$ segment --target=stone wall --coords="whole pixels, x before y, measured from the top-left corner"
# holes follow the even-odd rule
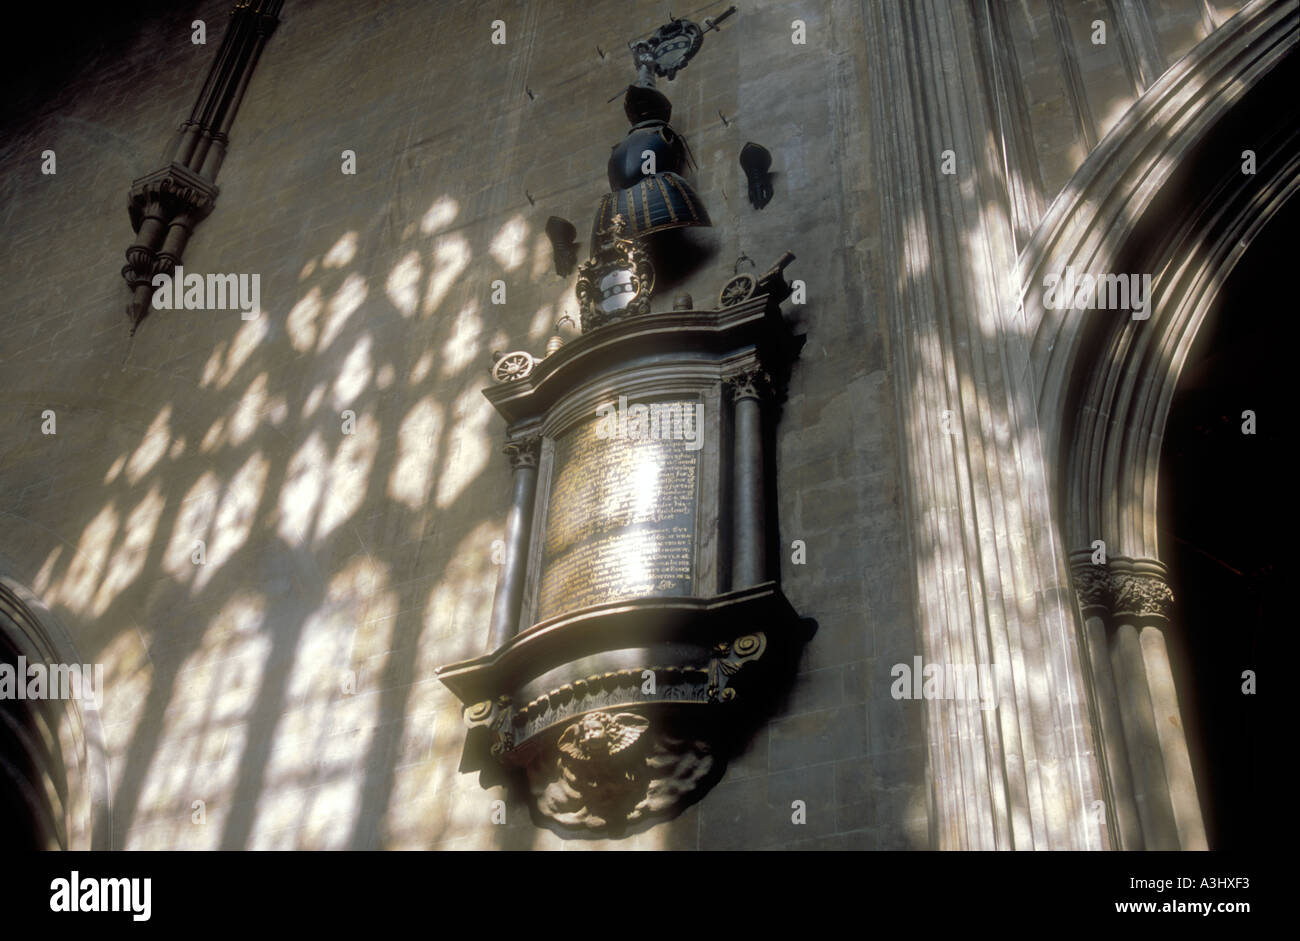
[[[509,484],[498,419],[481,395],[492,350],[541,349],[557,317],[576,312],[571,280],[556,276],[542,225],[552,213],[575,222],[584,253],[609,148],[627,129],[617,95],[634,75],[625,44],[667,19],[660,3],[287,2],[234,125],[215,211],[199,226],[183,260],[188,271],[259,273],[261,313],[154,311],[129,339],[121,267],[131,235],[124,203],[130,180],[156,168],[171,133],[189,111],[225,24],[229,0],[162,13],[87,62],[3,130],[4,314],[0,335],[0,571],[42,598],[85,662],[103,663],[112,846],[131,848],[585,848],[533,826],[523,805],[457,771],[463,735],[459,705],[433,676],[434,667],[483,651]],[[807,283],[807,304],[789,309],[808,339],[781,417],[778,452],[783,584],[797,611],[819,622],[792,690],[706,798],[676,819],[618,843],[636,848],[921,847],[936,845],[932,751],[921,703],[890,698],[890,666],[921,654],[916,561],[930,551],[914,531],[917,465],[903,462],[912,378],[896,366],[907,326],[891,309],[906,260],[899,241],[929,195],[893,188],[881,140],[901,133],[898,104],[881,87],[919,96],[916,51],[902,35],[898,69],[875,58],[889,34],[875,4],[746,2],[665,90],[699,165],[697,184],[715,225],[698,236],[706,262],[670,290],[708,307],[742,253],[763,270],[788,248],[799,257],[786,275]],[[936,40],[973,57],[991,32],[1023,79],[980,98],[981,73],[963,73],[974,98],[1030,116],[1010,146],[1034,166],[1014,226],[1026,234],[1087,153],[1080,88],[1100,136],[1142,89],[1115,77],[1119,52],[1086,46],[1088,12],[1043,1],[998,8],[1009,20],[985,19],[982,4],[954,4],[959,35]],[[1163,62],[1189,49],[1227,5],[1189,19],[1177,4],[1149,3]],[[749,139],[772,150],[776,196],[761,213],[750,208],[736,155]],[[928,245],[958,267],[973,257],[960,232],[940,233]],[[1076,39],[1069,51],[1050,35],[1053,10]],[[191,19],[208,22],[208,45],[190,44]],[[490,822],[495,799],[508,799],[506,825]],[[356,151],[356,175],[340,173],[341,151]],[[789,544],[806,542],[807,564],[792,565]],[[507,304],[491,304],[493,280],[507,282]],[[505,20],[507,43],[491,44],[492,20]],[[57,174],[39,172],[45,149],[57,153]],[[792,19],[806,22],[807,43],[792,43]],[[793,800],[807,803],[807,823],[791,823]]]

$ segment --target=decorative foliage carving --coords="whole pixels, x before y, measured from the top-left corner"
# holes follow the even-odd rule
[[[1124,573],[1114,572],[1111,577],[1114,594],[1113,610],[1117,614],[1121,613],[1170,619],[1174,600],[1172,590],[1165,580],[1158,575],[1143,573]]]
[[[218,192],[218,187],[179,164],[172,164],[133,182],[130,192],[128,209],[133,229],[138,232],[145,217],[149,215],[161,215],[169,218],[188,213],[196,223],[213,209]]]
[[[1175,596],[1164,574],[1164,566],[1152,560],[1134,560],[1123,557],[1114,557],[1109,564],[1093,564],[1086,549],[1074,553],[1075,560],[1072,567],[1075,592],[1086,615],[1152,617],[1170,620]]]
[[[1112,599],[1110,573],[1104,565],[1095,565],[1088,561],[1074,566],[1074,582],[1076,593],[1085,612],[1090,613],[1097,609],[1109,611]]]

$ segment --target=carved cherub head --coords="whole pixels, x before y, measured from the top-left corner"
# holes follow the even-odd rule
[[[629,713],[611,714],[596,712],[585,716],[568,727],[560,737],[559,748],[567,756],[582,761],[599,761],[611,758],[630,747],[642,736],[649,726],[649,721],[643,717]]]

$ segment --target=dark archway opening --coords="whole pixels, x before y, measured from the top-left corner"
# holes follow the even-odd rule
[[[1258,707],[1255,696],[1243,694],[1243,671],[1259,671],[1263,657],[1276,656],[1269,632],[1282,628],[1280,566],[1285,498],[1283,432],[1290,424],[1290,403],[1282,390],[1290,349],[1280,333],[1295,304],[1286,300],[1285,280],[1295,266],[1294,247],[1300,234],[1300,201],[1294,199],[1271,220],[1227,280],[1197,338],[1180,377],[1165,430],[1160,473],[1160,542],[1162,558],[1169,566],[1177,603],[1177,626],[1170,639],[1170,652],[1210,849],[1247,849],[1256,846],[1265,807],[1258,792]],[[1246,410],[1256,415],[1255,434],[1242,433]]]

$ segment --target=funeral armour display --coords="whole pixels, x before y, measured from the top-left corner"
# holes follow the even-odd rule
[[[480,770],[484,784],[514,778],[530,801],[538,822],[568,834],[627,832],[697,800],[721,772],[731,744],[786,675],[809,631],[781,592],[768,546],[775,541],[775,514],[769,513],[770,431],[800,338],[793,336],[779,308],[791,291],[782,273],[795,257],[788,253],[762,276],[738,275],[721,287],[717,307],[696,310],[686,296],[659,310],[649,242],[666,230],[713,224],[684,172],[685,142],[668,124],[672,106],[653,82],[683,69],[716,23],[674,20],[631,47],[639,76],[623,97],[632,130],[611,152],[609,190],[597,210],[589,257],[578,269],[575,291],[582,317],[577,338],[552,337],[543,357],[522,350],[496,355],[486,396],[507,423],[505,451],[514,471],[504,556],[484,655],[440,668],[439,677],[463,702],[468,731],[462,770]],[[658,156],[643,167],[630,158],[645,151]]]

